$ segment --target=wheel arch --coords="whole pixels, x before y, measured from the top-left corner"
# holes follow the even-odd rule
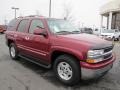
[[[51,65],[52,67],[57,57],[59,57],[61,55],[68,55],[74,58],[75,58],[75,59],[79,64],[80,66],[80,58],[78,58],[75,54],[63,51],[59,50],[54,50],[56,51],[53,51],[50,58],[51,60]]]
[[[11,43],[14,43],[14,40],[9,39],[7,40],[7,44],[9,47]]]

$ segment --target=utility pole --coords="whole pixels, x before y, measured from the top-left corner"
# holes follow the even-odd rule
[[[84,27],[84,23],[81,23],[82,27],[83,29]]]
[[[7,20],[5,16],[4,23],[6,26],[7,24]]]
[[[14,7],[10,8],[15,10],[15,19],[16,17],[16,11],[20,9],[18,8]]]
[[[51,17],[51,0],[50,0],[49,5],[49,17]]]

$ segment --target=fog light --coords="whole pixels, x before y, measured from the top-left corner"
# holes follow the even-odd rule
[[[101,58],[93,59],[87,59],[86,62],[89,63],[97,63],[103,61],[103,60],[102,56]]]
[[[89,63],[95,63],[95,60],[93,59],[87,59],[86,62]]]

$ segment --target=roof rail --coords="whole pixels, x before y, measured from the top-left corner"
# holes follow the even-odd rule
[[[37,15],[31,15],[27,16],[24,17],[43,17],[45,16]]]
[[[16,17],[19,18],[23,18],[23,16],[18,16],[20,17]]]
[[[28,16],[28,18],[32,17],[30,18],[35,17],[43,17],[45,16],[37,15],[31,15],[27,16],[20,16],[16,18],[20,19],[23,18],[27,18]]]

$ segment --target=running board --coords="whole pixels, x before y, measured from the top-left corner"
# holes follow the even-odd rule
[[[51,68],[51,64],[49,65],[42,64],[33,60],[30,59],[22,55],[17,55],[20,57],[26,60],[36,64],[40,66],[48,69]]]

